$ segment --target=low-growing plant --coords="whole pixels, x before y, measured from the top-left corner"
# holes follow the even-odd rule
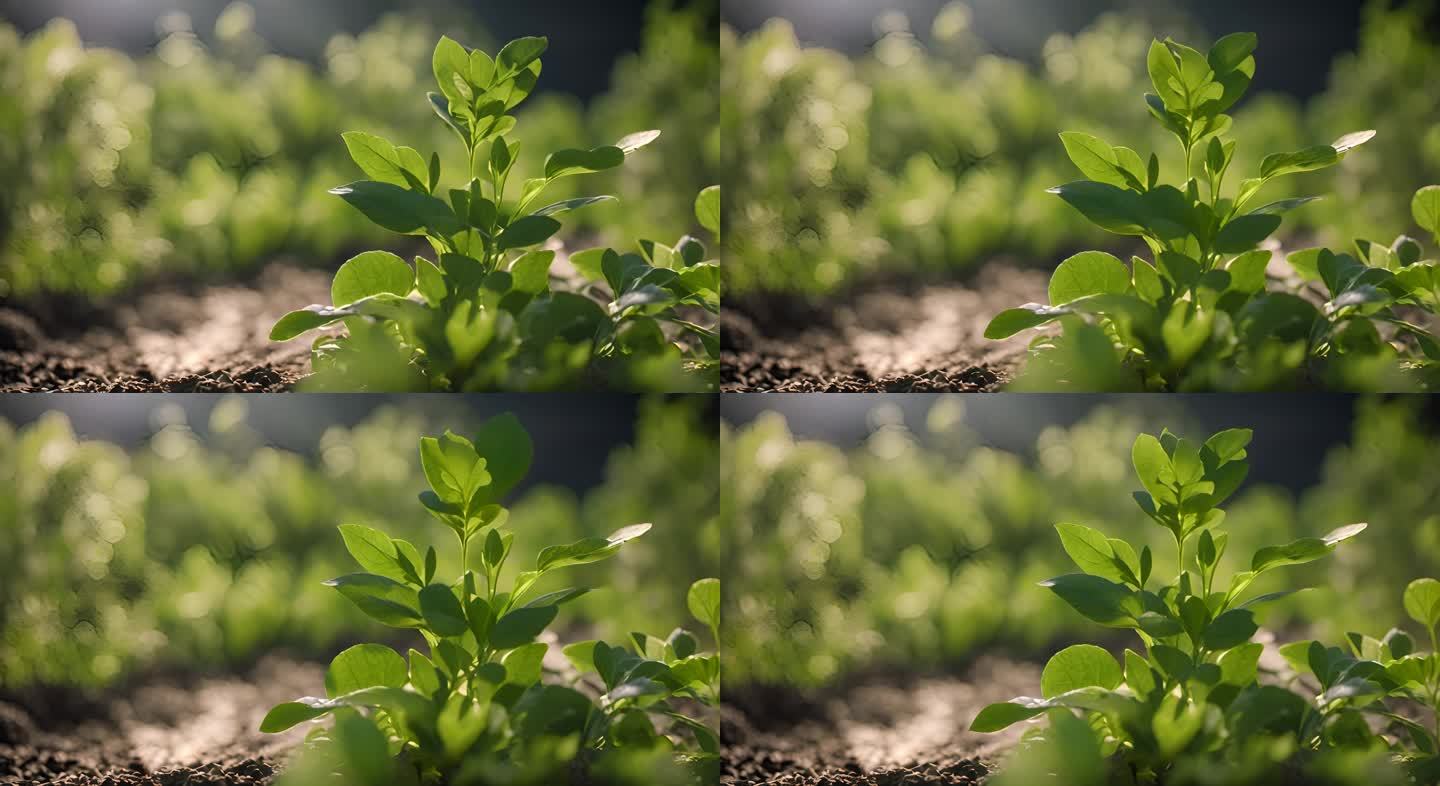
[[[510,179],[523,144],[510,136],[517,122],[511,112],[536,88],[547,39],[533,36],[510,41],[494,58],[442,36],[432,58],[439,93],[428,93],[431,108],[461,141],[466,152],[468,186],[440,195],[441,159],[356,130],[343,135],[352,158],[369,178],[331,190],[376,224],[395,233],[425,236],[437,258],[415,257],[413,268],[394,253],[370,250],[347,261],[334,276],[330,303],[287,313],[271,330],[272,340],[287,341],[313,329],[343,320],[347,335],[320,335],[311,347],[316,386],[343,389],[455,389],[590,387],[701,388],[714,386],[714,331],[678,316],[674,309],[692,306],[718,311],[718,270],[699,241],[687,237],[673,248],[642,241],[643,255],[612,255],[595,261],[586,275],[606,282],[612,291],[604,303],[584,293],[550,288],[556,252],[542,247],[561,230],[560,216],[614,198],[608,195],[576,197],[543,205],[541,195],[559,179],[613,169],[658,137],[659,131],[640,131],[604,147],[559,150],[546,157],[543,176],[515,184]],[[705,191],[699,202],[700,221],[718,233],[718,222],[707,222],[719,191]],[[666,337],[657,319],[672,323],[691,340]]]
[[[1077,757],[1061,765],[1089,775],[1073,782],[1093,782],[1108,767],[1121,782],[1143,784],[1197,782],[1190,767],[1200,761],[1227,774],[1211,783],[1271,782],[1283,769],[1304,764],[1312,755],[1355,748],[1300,693],[1258,679],[1263,643],[1251,640],[1258,630],[1257,607],[1297,591],[1281,590],[1246,598],[1251,583],[1270,570],[1319,560],[1367,526],[1353,523],[1322,537],[1304,537],[1285,545],[1257,549],[1247,568],[1224,578],[1219,569],[1230,536],[1220,528],[1226,514],[1220,506],[1245,480],[1250,430],[1234,429],[1217,433],[1201,444],[1164,432],[1158,437],[1142,434],[1134,441],[1131,460],[1144,489],[1133,494],[1141,510],[1174,537],[1178,567],[1173,581],[1154,584],[1152,552],[1075,522],[1056,525],[1064,549],[1083,572],[1059,576],[1042,583],[1085,617],[1107,627],[1136,631],[1142,650],[1125,649],[1122,663],[1098,645],[1073,644],[1050,658],[1042,673],[1040,697],[1023,697],[985,707],[970,725],[973,731],[992,732],[1048,712],[1049,729],[1030,733],[1028,745],[1073,750]]]
[[[1161,183],[1161,160],[1077,131],[1060,134],[1071,161],[1088,179],[1050,189],[1094,224],[1116,234],[1142,238],[1152,258],[1133,257],[1129,267],[1112,254],[1088,250],[1062,261],[1049,281],[1049,304],[1031,303],[999,313],[986,328],[986,337],[998,340],[1060,319],[1063,331],[1035,339],[1025,381],[1032,386],[1170,390],[1290,387],[1320,383],[1346,387],[1404,385],[1406,381],[1384,376],[1387,369],[1426,370],[1440,359],[1440,347],[1424,327],[1404,317],[1403,309],[1437,313],[1432,263],[1409,271],[1420,260],[1420,245],[1404,236],[1388,246],[1359,240],[1358,257],[1317,248],[1288,255],[1293,272],[1271,285],[1271,250],[1259,247],[1279,228],[1283,214],[1319,198],[1310,196],[1253,205],[1265,186],[1278,178],[1329,168],[1376,134],[1370,130],[1348,133],[1330,144],[1265,156],[1258,173],[1227,188],[1236,148],[1227,111],[1244,95],[1254,75],[1256,35],[1240,32],[1220,38],[1206,54],[1169,39],[1152,43],[1146,63],[1155,92],[1144,96],[1151,115],[1178,141],[1184,170],[1177,184]],[[1426,190],[1416,197],[1416,220],[1434,232],[1436,195]]]
[[[406,658],[384,644],[359,644],[336,655],[325,675],[326,697],[303,697],[271,708],[259,728],[273,733],[331,714],[335,724],[311,732],[306,752],[289,776],[297,784],[337,778],[359,784],[548,784],[568,782],[572,774],[624,782],[701,782],[717,778],[718,736],[704,721],[686,714],[684,705],[715,706],[720,697],[719,655],[701,650],[697,636],[678,628],[664,638],[633,632],[628,648],[590,639],[562,648],[575,673],[560,680],[544,680],[549,643],[537,641],[558,616],[561,605],[590,591],[575,586],[530,597],[541,579],[563,568],[603,561],[651,528],[647,523],[539,551],[533,569],[517,573],[506,586],[503,575],[515,536],[506,529],[509,513],[499,502],[527,473],[533,452],[529,436],[514,416],[502,415],[484,423],[473,441],[450,433],[420,440],[421,465],[431,489],[419,495],[422,505],[456,535],[463,574],[451,581],[437,581],[437,554],[433,546],[422,556],[411,543],[359,524],[339,528],[347,549],[364,570],[327,581],[368,616],[390,627],[419,631],[428,653],[411,648]],[[718,645],[720,586],[718,579],[703,579],[692,584],[686,603]],[[471,569],[472,544],[480,557],[478,570]]]

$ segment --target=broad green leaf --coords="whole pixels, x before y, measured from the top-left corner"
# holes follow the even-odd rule
[[[300,310],[292,311],[284,315],[272,328],[269,334],[270,341],[288,341],[310,330],[325,326],[339,319],[344,315],[333,314],[333,308],[317,304]]]
[[[721,233],[721,186],[715,185],[703,189],[696,198],[695,207],[695,213],[700,225],[718,237]]]
[[[1057,268],[1050,279],[1048,292],[1051,306],[1060,306],[1090,295],[1105,294],[1124,294],[1129,290],[1131,274],[1122,261],[1111,255],[1098,251],[1086,251],[1067,258]]]
[[[543,37],[523,37],[505,44],[495,59],[498,79],[505,79],[518,74],[537,60],[545,52],[549,41]]]
[[[1193,703],[1176,694],[1169,694],[1162,701],[1152,718],[1152,730],[1160,750],[1160,755],[1167,758],[1176,756],[1187,747],[1204,726],[1205,714],[1205,705]]]
[[[272,708],[261,722],[260,731],[264,733],[279,733],[305,721],[316,719],[333,711],[333,707],[322,703],[317,705],[304,700],[282,703]],[[310,699],[311,702],[317,702],[321,700]]]
[[[598,331],[610,322],[603,308],[591,298],[572,292],[553,292],[536,298],[522,312],[519,319],[519,330],[522,338],[536,346],[543,346],[558,340],[574,344],[594,340]]]
[[[484,422],[476,433],[473,443],[478,454],[486,459],[486,467],[490,475],[490,483],[482,489],[474,500],[477,505],[496,504],[527,475],[533,460],[534,447],[530,436],[518,419],[512,413],[505,413],[491,418]]]
[[[554,620],[558,613],[557,606],[537,607],[516,609],[499,618],[489,632],[489,645],[496,649],[503,650],[515,648],[532,641]]]
[[[1124,235],[1140,235],[1146,233],[1146,213],[1139,194],[1107,183],[1088,181],[1077,181],[1050,189],[1050,193],[1056,194],[1080,212],[1089,220],[1107,231]]]
[[[426,656],[414,649],[410,649],[408,653],[409,661],[409,681],[417,690],[426,695],[432,695],[438,692],[441,686],[441,678],[439,670]]]
[[[646,130],[644,131],[634,132],[623,137],[615,143],[614,147],[618,148],[627,156],[650,144],[661,136],[661,130]]]
[[[545,178],[550,179],[603,171],[620,166],[624,161],[625,153],[621,148],[614,146],[601,146],[589,150],[569,149],[557,151],[549,156],[545,163]]]
[[[721,601],[721,586],[718,578],[705,578],[692,583],[687,595],[687,607],[694,618],[712,629],[718,629],[720,625]]]
[[[1082,132],[1067,131],[1059,134],[1068,156],[1080,172],[1092,180],[1120,187],[1126,187],[1129,183],[1119,164],[1118,158],[1112,146],[1096,137]]]
[[[432,70],[440,91],[452,101],[472,98],[473,91],[468,95],[462,95],[456,81],[457,75],[468,86],[470,67],[470,55],[462,45],[447,36],[442,36],[432,54]]]
[[[565,656],[580,673],[596,672],[594,656],[596,640],[587,640],[570,644],[563,647],[562,651]]]
[[[1267,179],[1284,175],[1312,171],[1329,167],[1339,162],[1340,156],[1331,145],[1318,145],[1294,152],[1271,154],[1263,160],[1261,168],[1261,177]]]
[[[990,733],[1002,730],[1018,722],[1030,719],[1044,712],[1051,705],[1042,700],[1025,697],[1021,697],[1009,702],[994,703],[985,707],[976,715],[970,726],[971,732]]]
[[[368,251],[351,258],[339,268],[332,282],[331,293],[332,303],[336,306],[344,306],[374,295],[386,293],[402,296],[408,295],[414,287],[415,273],[400,257],[385,251]]]
[[[1213,71],[1219,74],[1234,70],[1247,58],[1253,54],[1257,44],[1257,36],[1253,33],[1233,33],[1220,38],[1212,47],[1207,57],[1208,64]]]
[[[1134,619],[1124,606],[1133,596],[1124,586],[1099,577],[1086,574],[1067,574],[1039,583],[1048,588],[1087,618],[1110,627],[1131,627],[1134,623]]]
[[[398,688],[404,685],[408,678],[408,671],[404,658],[389,647],[377,644],[359,644],[343,651],[332,660],[325,676],[326,695],[333,698],[364,688],[382,686]]]
[[[1259,629],[1255,622],[1253,612],[1247,609],[1232,609],[1221,614],[1212,621],[1205,630],[1204,643],[1207,648],[1217,651],[1226,650],[1244,643]]]
[[[1112,547],[1104,534],[1092,528],[1083,525],[1071,523],[1061,523],[1056,525],[1063,547],[1067,553],[1080,569],[1086,573],[1119,582],[1126,578],[1116,563],[1116,556]]]
[[[1237,646],[1224,653],[1219,660],[1223,682],[1243,687],[1255,682],[1258,671],[1258,662],[1263,650],[1263,644],[1256,642],[1248,642]]]
[[[360,566],[369,572],[402,582],[407,578],[398,561],[396,548],[392,540],[387,534],[367,526],[356,524],[339,525],[340,532],[348,551]]]
[[[1280,226],[1282,219],[1277,215],[1253,213],[1233,219],[1222,228],[1215,238],[1214,245],[1216,250],[1223,253],[1238,253],[1248,251],[1256,246],[1276,230]]]
[[[549,289],[549,269],[555,258],[555,251],[532,251],[518,258],[511,266],[510,272],[513,278],[513,290],[537,295]]]
[[[440,584],[431,584],[419,591],[420,607],[425,621],[434,632],[444,637],[454,637],[463,635],[468,629],[468,623],[459,601],[448,586]]]
[[[533,685],[541,679],[543,659],[548,649],[547,643],[533,642],[516,648],[507,653],[502,660],[506,673],[506,681],[520,685]]]
[[[1143,657],[1134,651],[1127,648],[1124,653],[1124,681],[1137,696],[1143,698],[1155,690],[1158,685],[1153,671]]]
[[[1020,307],[1008,309],[995,316],[987,326],[984,334],[987,339],[997,340],[1007,338],[1021,331],[1043,325],[1053,321],[1061,316],[1074,313],[1071,309],[1056,307],[1035,303],[1030,303]]]
[[[1110,653],[1098,646],[1087,644],[1078,644],[1065,648],[1050,658],[1043,670],[1041,684],[1042,696],[1048,699],[1079,688],[1094,686],[1110,689],[1116,688],[1124,677],[1121,667]]]
[[[651,528],[651,524],[637,524],[617,531],[607,538],[589,537],[564,545],[547,547],[541,550],[537,558],[536,569],[539,573],[563,567],[592,563],[605,559],[616,553],[624,542],[644,534]]]
[[[1231,260],[1226,269],[1231,279],[1230,289],[1247,294],[1255,294],[1265,291],[1266,271],[1272,255],[1269,250],[1257,249],[1240,255]]]
[[[369,616],[389,626],[405,628],[417,627],[422,620],[417,592],[398,582],[383,576],[365,573],[357,573],[342,576],[326,581],[325,585],[334,587],[343,595]]]
[[[1433,185],[1420,188],[1415,194],[1412,200],[1411,207],[1413,218],[1418,226],[1440,236],[1440,186]]]
[[[561,224],[554,219],[546,216],[532,215],[520,218],[511,223],[497,238],[497,248],[502,251],[526,247],[543,243],[560,230]]]
[[[1411,582],[1404,591],[1403,601],[1406,612],[1412,619],[1430,628],[1440,627],[1440,582],[1432,578],[1421,578]]]
[[[591,699],[575,690],[557,685],[540,685],[525,693],[514,707],[514,728],[522,738],[565,737],[581,734],[595,706]]]
[[[409,182],[405,177],[397,149],[393,144],[381,137],[363,132],[351,131],[342,134],[342,138],[353,160],[367,176],[373,180],[388,183],[402,187],[408,186]]]
[[[1173,491],[1169,486],[1175,482],[1175,474],[1170,458],[1157,438],[1148,434],[1140,434],[1132,445],[1132,463],[1139,479],[1154,500],[1163,504],[1175,504],[1177,500]]]
[[[415,234],[427,229],[448,236],[460,231],[463,227],[445,202],[427,194],[415,192],[390,183],[374,181],[359,181],[333,189],[330,193],[340,196],[378,225],[400,234]]]
[[[1257,551],[1253,557],[1251,571],[1256,574],[1277,567],[1307,563],[1325,556],[1332,552],[1336,544],[1356,535],[1367,527],[1363,522],[1346,526],[1333,531],[1322,538],[1311,537],[1298,539],[1284,546],[1265,547]]]

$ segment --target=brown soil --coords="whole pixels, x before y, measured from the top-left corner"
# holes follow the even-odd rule
[[[309,371],[309,341],[270,342],[269,327],[287,311],[313,303],[328,303],[331,273],[320,270],[305,270],[274,262],[248,282],[205,286],[188,282],[158,284],[117,301],[92,305],[69,302],[30,304],[23,308],[0,308],[0,392],[45,391],[114,392],[273,392],[286,390]]]
[[[26,707],[0,703],[0,784],[62,784],[66,786],[190,786],[230,784],[248,786],[270,783],[284,753],[304,738],[304,725],[280,735],[260,734],[258,724],[272,705],[303,695],[323,695],[323,667],[268,657],[243,676],[188,678],[158,678],[146,681],[119,697],[90,704],[29,700]]]
[[[965,786],[981,783],[998,754],[1015,743],[1024,729],[1022,723],[1000,734],[978,734],[967,731],[975,714],[987,704],[1035,692],[1039,683],[1039,668],[988,656],[978,661],[963,677],[871,678],[813,700],[782,689],[731,690],[722,724],[723,752],[722,786],[899,786],[904,785]]]
[[[968,284],[934,284],[926,286],[883,285],[822,308],[783,300],[765,304],[727,301],[722,320],[722,391],[849,392],[991,391],[1008,381],[1022,361],[1030,336],[1022,334],[1002,342],[983,338],[984,327],[1000,310],[1028,302],[1046,302],[1047,272],[1019,268],[998,259],[979,271]]]

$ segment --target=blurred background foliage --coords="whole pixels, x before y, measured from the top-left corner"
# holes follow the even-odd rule
[[[378,229],[327,190],[360,177],[339,138],[344,130],[365,130],[443,157],[446,187],[458,186],[464,151],[429,109],[424,93],[432,86],[431,53],[442,32],[493,52],[498,42],[463,12],[441,16],[414,10],[386,15],[362,33],[336,33],[313,61],[272,53],[256,30],[256,10],[243,1],[226,5],[211,30],[195,31],[185,15],[161,16],[156,45],[135,56],[85,43],[72,20],[57,17],[26,37],[0,19],[0,222],[0,298],[53,294],[104,295],[162,275],[199,276],[242,274],[279,255],[297,264],[334,267],[353,251],[405,241]],[[665,135],[633,164],[578,185],[566,180],[557,199],[593,192],[615,194],[621,201],[578,213],[574,231],[586,239],[629,248],[641,237],[671,242],[694,228],[694,194],[718,181],[719,147],[715,98],[719,61],[711,4],[654,0],[646,14],[639,50],[615,61],[607,90],[584,101],[561,92],[538,93],[522,112],[516,136],[526,143],[519,165],[527,178],[542,171],[544,151],[608,144],[635,130],[660,128]],[[576,65],[573,52],[557,60]],[[587,67],[610,70],[609,61]]]
[[[1173,542],[1130,499],[1138,485],[1130,460],[1131,443],[1139,432],[1158,433],[1162,427],[1200,439],[1223,426],[1199,423],[1181,396],[1162,403],[1085,397],[1089,412],[1068,425],[1054,425],[1045,399],[1019,396],[1013,415],[1039,436],[1024,448],[998,447],[979,432],[1002,415],[998,403],[960,396],[926,398],[934,404],[907,426],[894,399],[855,403],[871,432],[852,448],[841,438],[795,437],[790,422],[820,402],[784,404],[736,425],[734,408],[722,407],[721,455],[722,531],[730,534],[735,559],[726,567],[726,669],[731,684],[752,683],[813,687],[875,669],[955,670],[984,653],[1042,660],[1070,640],[1103,632],[1035,583],[1073,570],[1053,528],[1059,522],[1079,522],[1155,550],[1157,575],[1173,572]],[[1248,411],[1242,397],[1227,397],[1226,426],[1254,425],[1251,479],[1228,505],[1225,570],[1239,570],[1256,548],[1322,534],[1347,523],[1367,521],[1371,529],[1331,557],[1283,577],[1267,576],[1257,593],[1298,586],[1316,588],[1267,608],[1264,628],[1337,641],[1348,630],[1378,636],[1406,622],[1400,596],[1411,579],[1435,574],[1440,561],[1440,490],[1432,476],[1440,461],[1440,442],[1423,398],[1358,401],[1344,423],[1297,412],[1278,419]],[[1331,434],[1330,450],[1309,450],[1305,439],[1290,439],[1285,430]]]
[[[1275,22],[1277,13],[1291,35],[1309,37],[1304,9],[1232,8],[1224,13],[1226,29],[1204,29],[1194,20],[1207,4],[1178,2],[1132,4],[1122,13],[1103,13],[1078,32],[1053,32],[1029,58],[995,52],[977,31],[993,16],[1023,14],[1023,7],[968,0],[923,15],[929,26],[917,30],[903,12],[887,11],[873,21],[874,44],[852,54],[803,43],[791,22],[776,17],[745,33],[722,26],[721,117],[725,146],[728,287],[738,297],[780,293],[814,297],[850,290],[881,277],[958,277],[992,257],[1047,269],[1082,246],[1131,250],[1115,237],[1096,229],[1045,189],[1078,178],[1056,135],[1063,130],[1082,130],[1162,159],[1162,180],[1181,168],[1180,153],[1146,111],[1142,96],[1150,88],[1144,61],[1152,36],[1201,44],[1246,26],[1248,16]],[[1257,85],[1265,85],[1266,50],[1281,50],[1279,71],[1328,74],[1322,93],[1304,98],[1276,90],[1254,92],[1234,112],[1238,166],[1253,172],[1264,155],[1328,142],[1351,130],[1375,128],[1375,142],[1339,167],[1268,187],[1267,200],[1321,193],[1326,198],[1286,218],[1289,239],[1347,245],[1355,237],[1386,238],[1413,231],[1408,203],[1417,188],[1440,180],[1440,36],[1435,35],[1434,3],[1369,1],[1360,17],[1355,51],[1328,53],[1331,59],[1295,64],[1295,42],[1260,36]],[[747,5],[801,14],[808,4],[751,2]],[[1055,19],[1039,14],[1024,24],[1031,32],[1055,30]],[[1115,3],[1088,3],[1054,9],[1056,18]]]
[[[353,425],[330,425],[308,451],[279,448],[250,425],[253,410],[285,407],[292,399],[233,397],[212,408],[205,424],[188,424],[184,410],[157,397],[149,421],[154,433],[134,446],[77,436],[63,405],[20,428],[0,419],[0,550],[10,563],[0,574],[0,690],[15,691],[39,685],[102,686],[146,669],[236,669],[275,649],[327,660],[340,645],[366,640],[408,642],[403,633],[371,622],[321,581],[355,570],[335,527],[361,522],[440,552],[440,575],[458,575],[453,537],[415,501],[425,484],[418,457],[418,437],[448,429],[467,434],[481,419],[458,405],[386,406]],[[532,485],[509,502],[516,552],[527,566],[541,547],[609,533],[630,523],[653,522],[653,531],[616,558],[554,581],[602,588],[566,607],[561,623],[582,639],[593,633],[618,639],[639,630],[663,637],[689,619],[684,595],[692,580],[719,574],[717,448],[711,397],[643,399],[629,439],[615,445],[603,467],[583,470],[604,480],[578,489],[552,483]],[[581,436],[544,439],[532,428],[538,465]],[[325,397],[314,397],[311,417],[325,419]]]

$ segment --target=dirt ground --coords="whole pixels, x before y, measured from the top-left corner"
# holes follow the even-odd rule
[[[1047,272],[1016,267],[1007,261],[995,260],[982,269],[967,284],[879,285],[832,307],[798,306],[792,302],[727,302],[722,321],[722,361],[721,384],[722,391],[851,392],[992,391],[1009,380],[1022,361],[1030,335],[1022,334],[1002,342],[983,338],[984,327],[999,311],[1025,302],[1047,302]]]
[[[263,660],[247,674],[218,677],[156,678],[143,681],[112,698],[92,701],[29,696],[20,703],[0,703],[0,784],[54,784],[66,786],[246,786],[269,783],[284,753],[304,738],[304,725],[280,735],[260,734],[258,724],[272,705],[303,695],[323,695],[323,666],[274,657]]]
[[[330,273],[320,270],[304,270],[277,261],[246,282],[212,285],[181,283],[159,284],[117,301],[93,304],[60,301],[0,309],[0,392],[47,391],[114,392],[274,392],[288,389],[309,370],[308,340],[277,343],[267,339],[271,325],[287,311],[313,303],[329,303]]]
[[[967,731],[975,714],[986,704],[1036,692],[1040,680],[1038,666],[989,657],[977,661],[964,676],[870,677],[817,698],[804,698],[784,689],[730,689],[722,722],[723,754],[721,785],[727,786],[967,786],[980,783],[999,754],[1019,740],[1024,723],[998,734],[978,734]]]

